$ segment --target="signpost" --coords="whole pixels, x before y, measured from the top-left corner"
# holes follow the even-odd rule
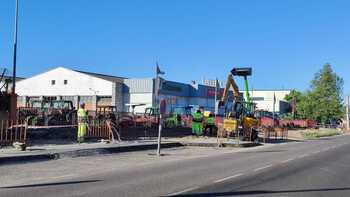
[[[350,120],[349,115],[350,117],[349,112],[349,96],[346,96],[346,128],[348,132],[350,129]]]
[[[160,103],[159,107],[160,111],[159,118],[159,125],[158,138],[157,155],[160,156],[161,156],[161,151],[160,153],[161,145],[161,141],[162,125],[162,117],[165,113],[166,109],[166,104],[165,100],[161,100]]]
[[[157,149],[157,155],[160,156],[161,156],[160,150],[161,148],[161,141],[162,123],[162,115],[164,115],[166,110],[166,104],[165,100],[160,100],[159,94],[161,87],[161,80],[159,75],[164,75],[165,73],[161,71],[158,65],[158,61],[156,64],[156,93],[155,91],[156,99],[156,106],[158,105],[160,113],[159,116],[159,124]]]

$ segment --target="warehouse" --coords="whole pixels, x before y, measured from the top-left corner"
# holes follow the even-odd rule
[[[59,67],[23,80],[17,83],[18,105],[19,107],[28,105],[29,101],[34,99],[71,100],[76,108],[80,102],[84,102],[88,110],[95,110],[97,105],[110,105],[115,106],[119,109],[122,109],[122,92],[123,80],[124,78],[112,76],[73,70],[61,67]]]
[[[80,102],[84,102],[88,110],[95,110],[97,106],[116,106],[118,111],[130,112],[132,111],[140,113],[144,112],[145,108],[155,106],[156,102],[155,86],[155,82],[154,78],[144,78],[138,79],[113,76],[74,70],[62,67],[59,67],[23,80],[17,83],[18,105],[19,107],[28,105],[29,101],[36,99],[71,100],[76,108]],[[196,106],[201,106],[206,110],[215,111],[215,87],[208,85],[204,85],[193,82],[188,84],[161,79],[162,83],[159,92],[159,98],[165,100],[167,108],[167,112],[171,112],[175,107]],[[285,95],[289,93],[289,90],[257,90],[249,93],[257,104],[258,109],[272,111],[273,107],[274,94],[276,99],[275,112],[285,112],[289,105],[283,101]],[[218,89],[218,99],[222,93],[223,89]]]

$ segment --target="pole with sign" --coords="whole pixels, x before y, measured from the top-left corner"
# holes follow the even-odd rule
[[[349,96],[346,96],[346,127],[347,131],[350,131],[350,124],[349,109]]]
[[[162,123],[162,115],[166,114],[165,113],[165,106],[166,108],[165,100],[160,100],[159,94],[161,87],[161,83],[160,76],[158,75],[163,75],[166,73],[162,71],[161,71],[159,67],[158,62],[156,64],[156,93],[155,91],[156,97],[156,107],[158,103],[160,115],[159,113],[159,124],[157,149],[157,155],[160,156],[161,156],[161,152],[160,154],[161,148],[161,141]]]
[[[162,129],[162,125],[163,121],[162,117],[165,113],[166,109],[166,104],[165,100],[161,100],[160,103],[159,107],[160,111],[159,118],[159,123],[158,138],[157,155],[160,156],[161,156],[161,143]]]

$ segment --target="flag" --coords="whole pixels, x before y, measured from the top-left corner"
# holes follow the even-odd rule
[[[276,102],[276,96],[274,91],[273,105],[274,104],[275,106]]]
[[[159,75],[163,75],[166,73],[162,71],[161,71],[159,67],[158,62],[156,64],[156,74]]]

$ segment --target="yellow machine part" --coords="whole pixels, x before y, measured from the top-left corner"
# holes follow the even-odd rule
[[[259,125],[259,120],[255,118],[249,117],[244,117],[243,120],[243,127],[258,127]]]
[[[208,118],[211,112],[212,111],[204,111],[204,115],[203,113],[204,117]]]
[[[223,122],[223,128],[227,131],[235,131],[237,130],[237,126],[238,124],[236,119],[232,118],[227,118],[227,119],[225,118]]]

